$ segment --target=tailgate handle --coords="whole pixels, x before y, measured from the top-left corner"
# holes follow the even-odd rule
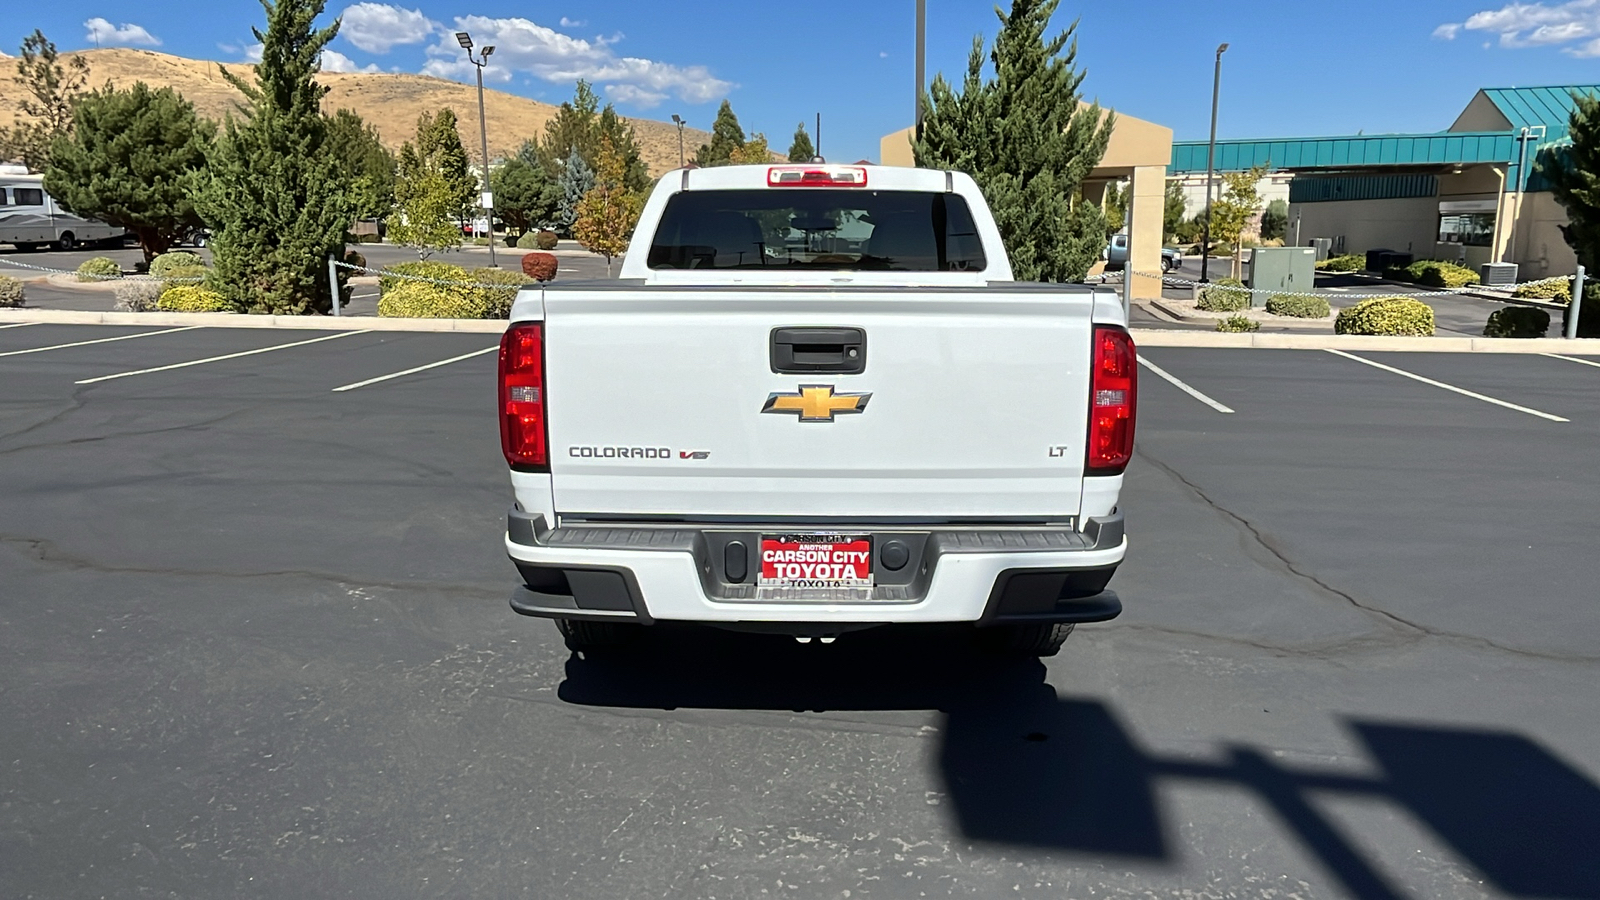
[[[771,334],[770,352],[771,370],[778,374],[859,374],[864,372],[866,363],[866,335],[862,328],[796,327],[774,328]]]

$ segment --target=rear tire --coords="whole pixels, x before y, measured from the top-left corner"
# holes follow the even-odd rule
[[[1066,640],[1074,630],[1074,624],[1042,623],[1001,626],[980,631],[982,641],[986,649],[998,655],[1010,657],[1049,657],[1057,655]]]
[[[57,249],[64,251],[70,251],[76,249],[77,243],[75,236],[70,231],[62,234],[56,243]]]
[[[583,653],[608,652],[625,646],[637,640],[643,628],[637,624],[568,619],[556,619],[555,623],[570,651]]]

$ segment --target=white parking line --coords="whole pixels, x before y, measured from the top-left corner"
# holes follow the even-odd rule
[[[202,326],[188,326],[184,327],[112,337],[19,350],[0,352],[0,357],[5,357],[35,353],[141,338],[195,329]]]
[[[1152,362],[1140,356],[1138,362],[1182,391],[1223,414],[1234,414],[1235,410],[1217,401],[1180,380]]]
[[[334,388],[332,392],[345,392],[373,384],[436,368],[500,350],[499,345],[491,347],[432,363]]]
[[[79,380],[75,384],[84,385],[139,375],[166,371],[248,356],[362,334],[370,333],[370,330],[359,330],[328,335],[312,339],[282,344],[246,351],[162,366],[107,375],[89,379]]]
[[[1332,348],[1323,348],[1328,352],[1351,360],[1423,383],[1492,404],[1556,422],[1567,423],[1568,419],[1491,397],[1441,382]]]
[[[37,323],[28,322],[23,323],[15,323],[0,325],[0,330],[21,327],[25,327]]]
[[[1547,353],[1543,353],[1542,355],[1547,357],[1599,368],[1600,368],[1600,362],[1593,361],[1555,354]]]

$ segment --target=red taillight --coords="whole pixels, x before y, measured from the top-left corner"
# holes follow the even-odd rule
[[[867,182],[866,168],[851,166],[776,166],[769,168],[768,179],[769,187],[811,186],[828,187],[865,187]]]
[[[543,343],[542,326],[536,323],[512,326],[502,337],[499,359],[499,388],[501,411],[501,433],[504,456],[510,466],[548,472],[546,401],[544,389]]]
[[[1093,333],[1093,351],[1090,392],[1090,406],[1085,475],[1115,475],[1123,472],[1130,460],[1133,451],[1137,395],[1137,354],[1133,341],[1126,330],[1112,326],[1097,326]]]

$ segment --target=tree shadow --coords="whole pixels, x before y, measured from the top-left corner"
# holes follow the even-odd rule
[[[832,646],[798,645],[788,637],[747,635],[662,625],[642,644],[608,659],[570,658],[558,695],[566,702],[605,707],[791,710],[939,710],[948,717],[938,761],[958,825],[970,840],[1154,861],[1172,860],[1172,837],[1156,801],[1161,779],[1230,785],[1265,801],[1292,834],[1352,896],[1370,900],[1408,896],[1356,844],[1312,804],[1315,794],[1345,794],[1385,799],[1410,812],[1499,890],[1509,896],[1600,899],[1600,786],[1529,737],[1504,731],[1352,719],[1345,722],[1367,749],[1378,775],[1287,765],[1264,749],[1233,743],[1220,763],[1161,756],[1141,747],[1110,706],[1095,699],[1058,697],[1038,660],[1003,661],[976,651],[967,628],[894,628],[848,635]]]

